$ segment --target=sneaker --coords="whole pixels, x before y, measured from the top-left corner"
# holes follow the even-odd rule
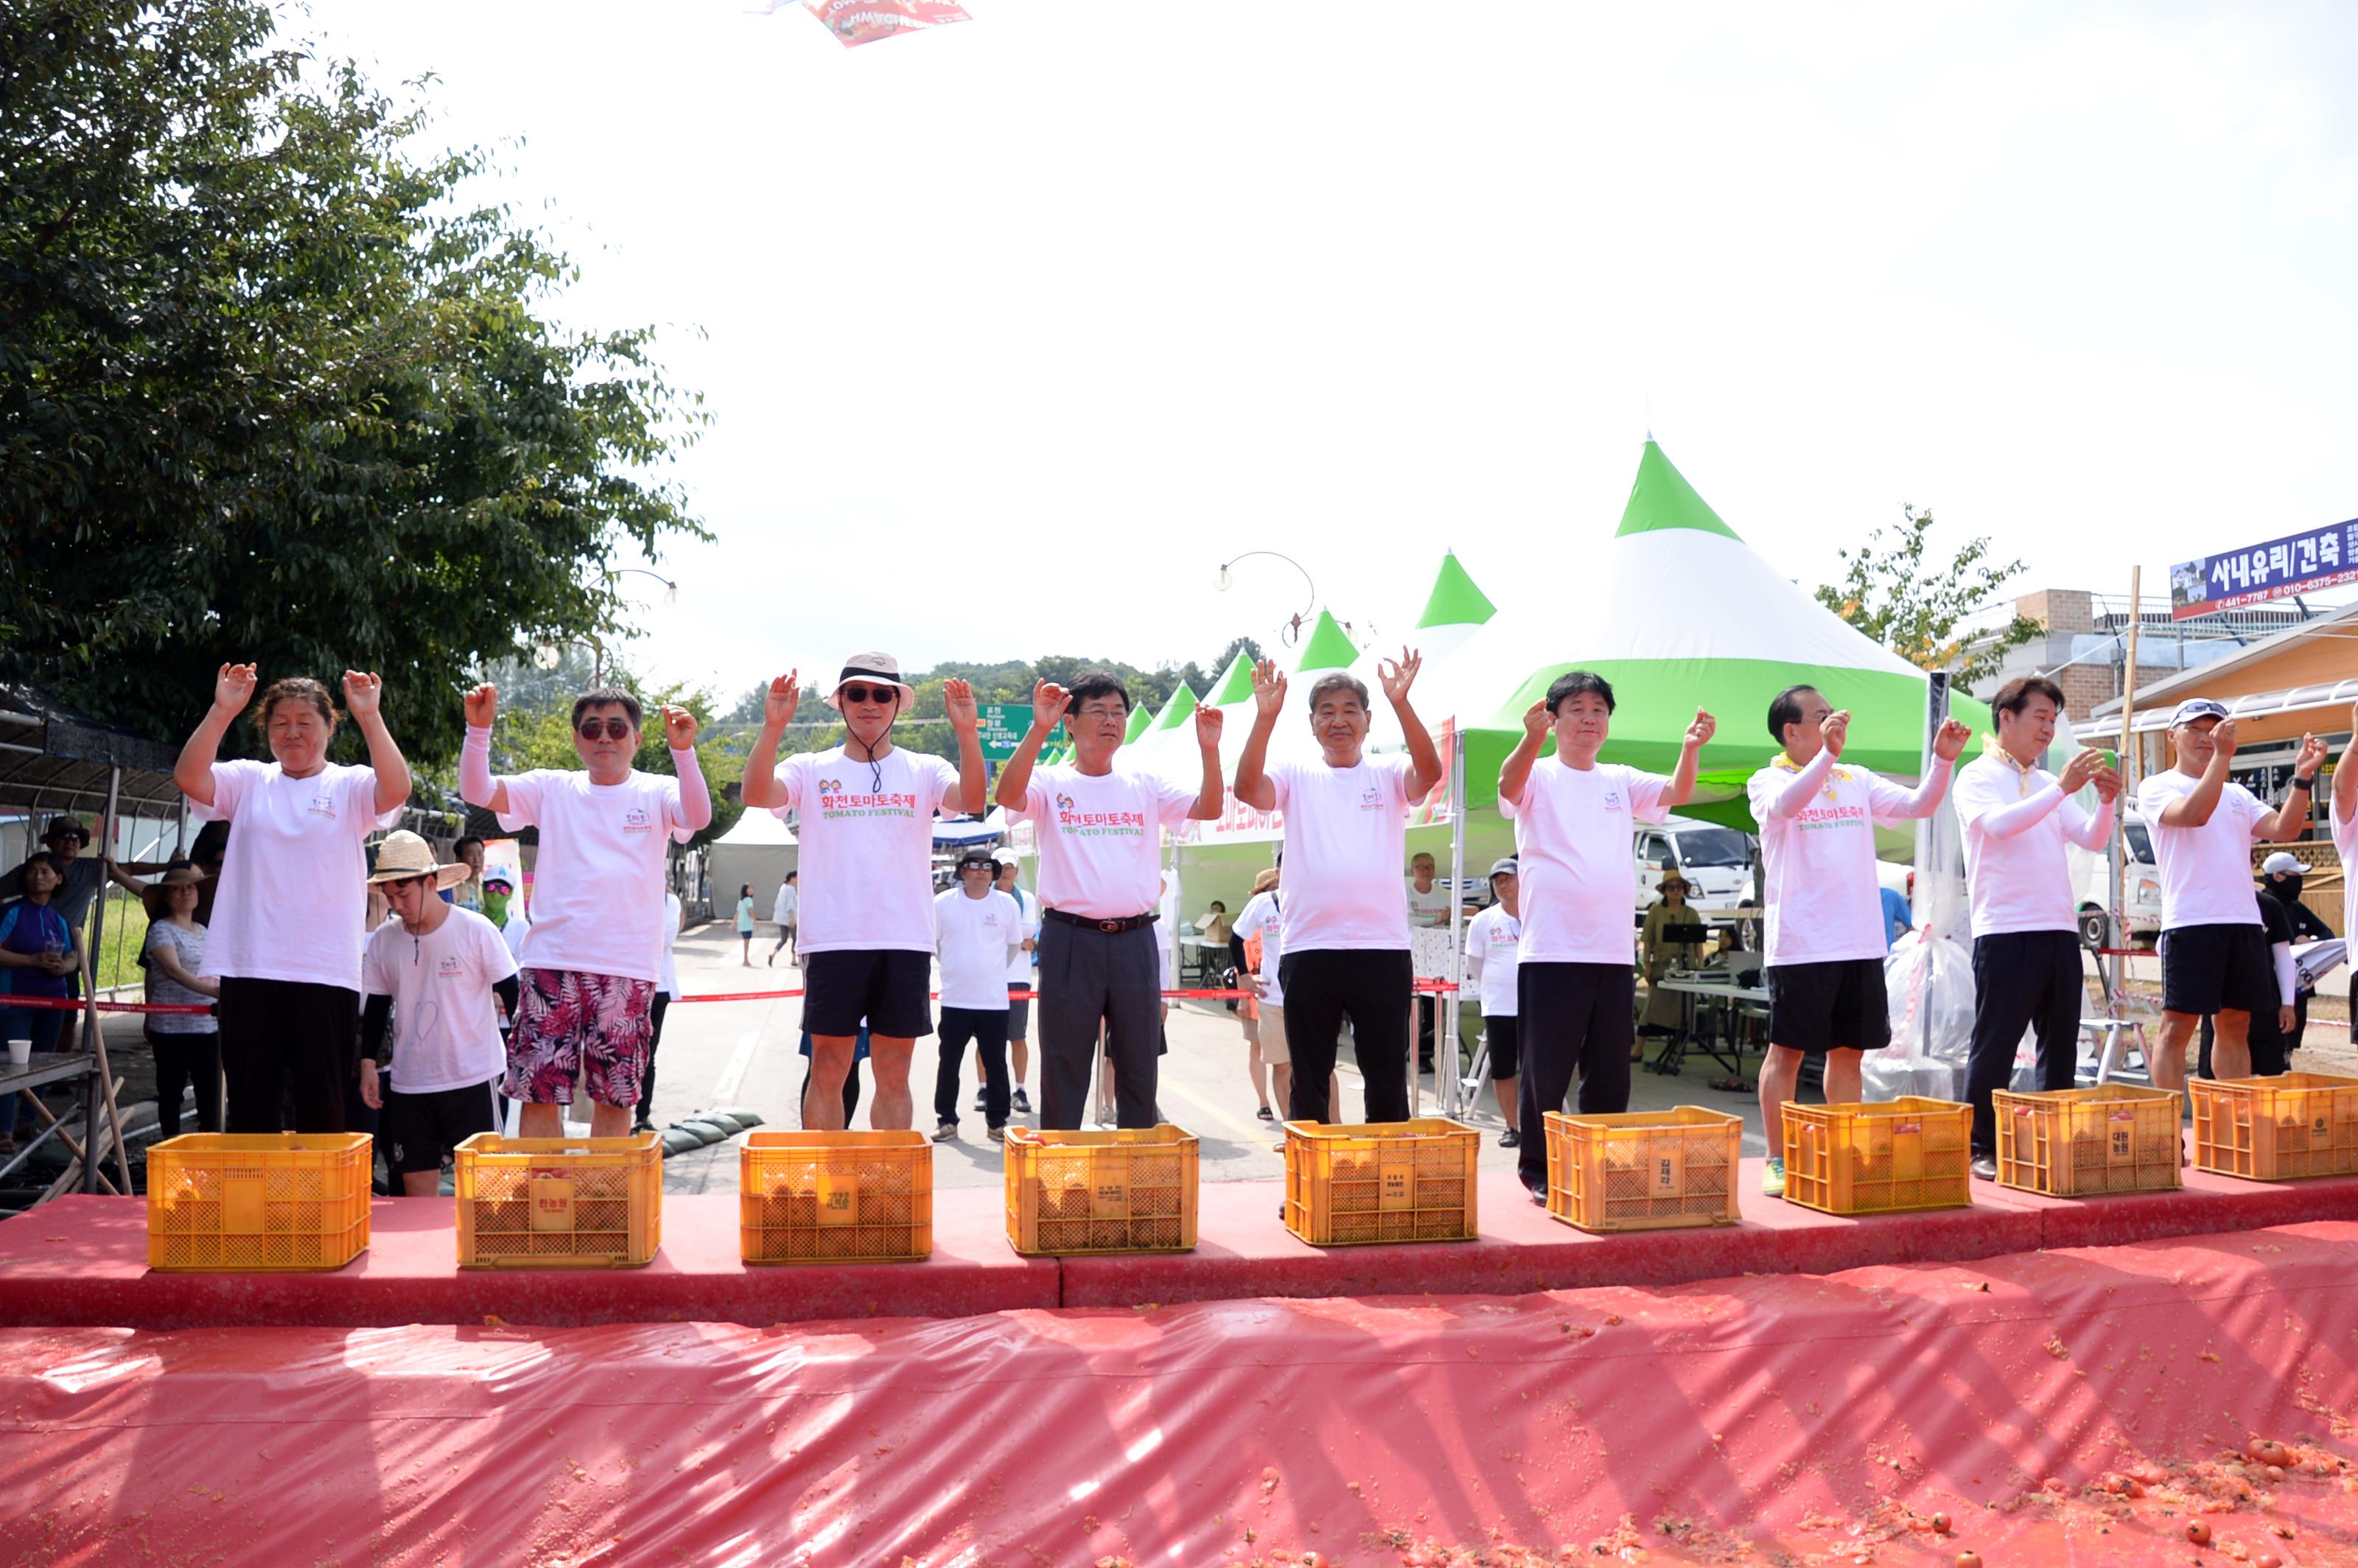
[[[1544,1184],[1535,1185],[1525,1184],[1527,1193],[1535,1206],[1544,1208],[1548,1202],[1548,1194]]]
[[[1767,1160],[1762,1180],[1761,1190],[1765,1196],[1784,1197],[1787,1184],[1785,1164],[1782,1157],[1771,1156]]]
[[[957,1133],[957,1122],[954,1119],[944,1119],[939,1121],[934,1137],[935,1142],[945,1142],[956,1140]]]
[[[641,1119],[633,1123],[631,1130],[633,1135],[653,1132],[656,1130],[652,1123],[644,1119]]]
[[[993,1142],[1003,1143],[1006,1136],[1005,1128],[1003,1124],[987,1126],[987,1137]]]
[[[1973,1176],[1983,1181],[1996,1183],[1998,1178],[1997,1163],[1994,1156],[1977,1156],[1971,1161],[1971,1172]]]
[[[987,1090],[983,1087],[978,1087],[975,1098],[974,1109],[979,1112],[987,1112]]]
[[[1028,1114],[1032,1112],[1033,1108],[1025,1089],[1021,1085],[1013,1089],[1011,1098],[1011,1108],[1013,1111]]]
[[[1498,1146],[1502,1148],[1515,1148],[1520,1146],[1520,1141],[1518,1129],[1509,1128],[1502,1131],[1498,1141]]]

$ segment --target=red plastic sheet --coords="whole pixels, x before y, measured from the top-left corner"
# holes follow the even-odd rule
[[[1968,1549],[1990,1564],[2358,1562],[2349,1416],[2358,1406],[2357,1225],[2320,1224],[2196,1239],[1803,1277],[1523,1296],[1274,1302],[794,1327],[132,1331],[18,1329],[0,1336],[0,1551],[28,1563],[1042,1564],[1329,1563],[1684,1562],[1952,1563]],[[2258,1435],[2296,1445],[2279,1476],[2221,1456]]]

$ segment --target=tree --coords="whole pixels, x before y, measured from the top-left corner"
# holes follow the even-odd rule
[[[1904,524],[1877,530],[1863,546],[1839,552],[1848,569],[1841,585],[1816,588],[1816,599],[1850,624],[1923,669],[1949,671],[1962,686],[1995,672],[2008,651],[2039,634],[2038,622],[2016,613],[1994,636],[1957,633],[1958,626],[1993,600],[2004,585],[2026,569],[2023,561],[1988,564],[1989,539],[1972,538],[1945,565],[1927,559],[1933,513],[1903,505]]]
[[[651,477],[703,424],[698,399],[672,389],[653,360],[651,330],[573,334],[547,323],[546,306],[577,274],[542,235],[465,195],[485,156],[418,150],[425,111],[377,93],[354,68],[276,38],[271,8],[254,0],[30,0],[0,12],[0,677],[39,684],[68,702],[173,740],[200,714],[220,662],[256,661],[265,676],[372,668],[385,676],[388,719],[409,754],[427,763],[455,752],[469,673],[534,643],[616,630],[615,565],[678,535],[704,536],[678,490]]]

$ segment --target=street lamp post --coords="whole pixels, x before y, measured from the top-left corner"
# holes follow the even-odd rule
[[[1216,588],[1222,591],[1229,590],[1235,584],[1231,569],[1237,563],[1259,556],[1271,557],[1293,566],[1303,578],[1310,596],[1304,609],[1295,613],[1281,631],[1281,638],[1290,645],[1299,639],[1303,627],[1315,611],[1316,598],[1314,584],[1306,569],[1290,557],[1275,551],[1263,549],[1249,551],[1219,565],[1216,576]]]

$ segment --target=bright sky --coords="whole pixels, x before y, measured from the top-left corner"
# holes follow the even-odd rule
[[[769,16],[715,1],[314,0],[308,27],[390,81],[431,71],[445,140],[507,142],[499,189],[546,221],[584,270],[562,309],[582,325],[664,324],[663,359],[717,420],[677,470],[717,541],[669,553],[683,603],[649,599],[634,663],[733,694],[789,665],[831,671],[849,650],[882,646],[909,665],[1072,652],[1144,664],[1210,658],[1238,631],[1266,635],[1307,593],[1282,561],[1245,562],[1229,594],[1212,587],[1218,561],[1255,546],[1294,556],[1339,616],[1405,633],[1445,546],[1504,608],[1577,616],[1582,552],[1616,524],[1646,429],[1757,551],[1807,585],[1909,501],[2031,563],[2022,585],[2126,589],[2131,561],[2164,593],[2168,564],[2357,515],[2358,9],[2338,5],[1570,5],[1561,0],[1235,5],[968,0],[975,23],[845,51],[799,6]],[[1696,612],[1663,582],[1663,613]]]

